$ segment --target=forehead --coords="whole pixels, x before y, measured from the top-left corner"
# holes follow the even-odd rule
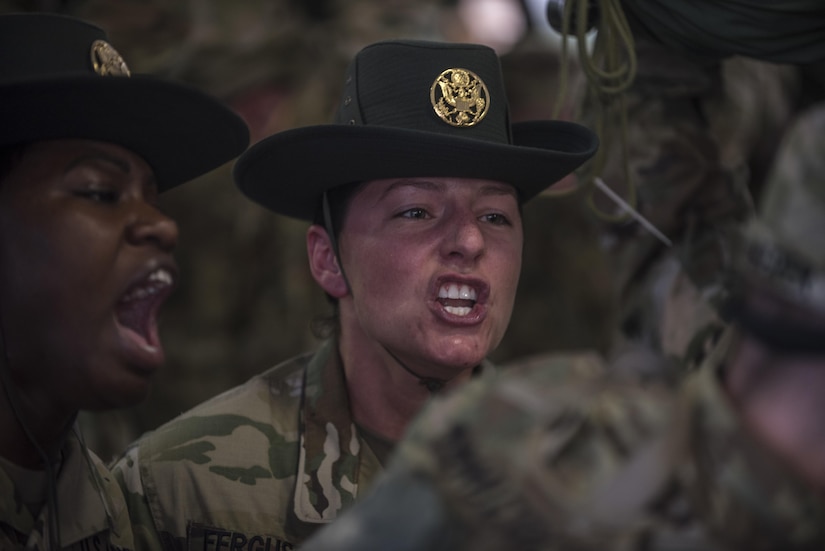
[[[424,193],[441,194],[462,193],[471,196],[511,196],[517,200],[518,196],[516,188],[510,184],[501,181],[471,178],[441,177],[416,177],[412,178],[393,178],[369,181],[363,184],[356,195],[373,196],[379,200],[397,193]]]
[[[74,139],[64,139],[60,140],[45,140],[32,143],[25,148],[25,157],[36,159],[36,163],[51,162],[58,165],[65,163],[72,164],[83,160],[108,162],[121,167],[124,171],[128,169],[130,165],[136,165],[145,164],[141,157],[130,150],[113,143],[92,140]]]

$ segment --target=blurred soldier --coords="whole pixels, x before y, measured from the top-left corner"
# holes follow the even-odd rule
[[[139,441],[115,467],[129,496],[137,537],[146,548],[235,549],[290,549],[359,498],[383,469],[383,463],[411,419],[438,388],[451,388],[489,370],[485,357],[498,345],[509,322],[521,266],[522,236],[521,204],[577,168],[596,151],[595,135],[578,125],[557,121],[537,121],[511,125],[498,59],[493,49],[475,45],[392,40],[364,48],[351,63],[335,124],[299,128],[274,135],[251,148],[236,164],[235,181],[249,197],[277,213],[313,222],[306,234],[311,274],[337,307],[330,336],[317,351],[294,358],[191,410]]]
[[[100,28],[74,18],[42,14],[0,15],[0,275],[0,529],[0,549],[135,549],[123,495],[110,473],[85,444],[75,421],[80,410],[101,410],[133,406],[145,397],[152,377],[165,361],[157,324],[160,309],[175,286],[176,268],[172,255],[179,235],[175,222],[158,209],[158,194],[205,173],[236,157],[248,144],[248,132],[242,120],[214,99],[190,88],[142,75],[133,75]]]
[[[825,106],[801,119],[787,137],[768,182],[759,218],[748,223],[734,265],[728,311],[731,322],[702,366],[676,386],[652,379],[645,382],[605,369],[598,357],[586,355],[559,356],[543,365],[519,367],[487,380],[473,381],[452,395],[436,399],[412,425],[374,493],[303,547],[310,551],[357,549],[521,549],[625,551],[640,550],[773,550],[822,549],[825,544],[825,189]]]
[[[604,242],[613,262],[620,313],[619,342],[640,342],[668,355],[689,359],[697,328],[717,321],[707,302],[718,299],[722,269],[738,225],[750,214],[779,140],[795,110],[825,93],[825,4],[818,0],[772,3],[755,0],[736,1],[550,0],[547,15],[561,30],[566,15],[569,33],[595,27],[599,30],[592,53],[579,56],[590,85],[581,110],[587,125],[598,129],[603,145],[584,180],[597,176],[623,196],[674,245],[668,247],[594,190],[593,205],[604,223]]]

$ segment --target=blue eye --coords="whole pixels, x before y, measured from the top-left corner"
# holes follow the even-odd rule
[[[405,218],[420,219],[424,219],[429,218],[429,213],[425,209],[421,208],[413,208],[402,212],[399,216]]]
[[[495,225],[511,225],[509,219],[505,216],[499,213],[491,213],[482,216],[481,218]]]

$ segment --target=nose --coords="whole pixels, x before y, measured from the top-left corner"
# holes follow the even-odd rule
[[[166,252],[172,252],[177,245],[179,232],[176,222],[158,209],[155,205],[142,200],[137,200],[132,216],[127,229],[127,240],[136,246],[153,245]]]
[[[448,232],[448,238],[445,239],[444,250],[447,257],[454,259],[459,259],[465,261],[474,261],[482,255],[485,249],[485,238],[479,221],[473,214],[469,213],[456,218]]]

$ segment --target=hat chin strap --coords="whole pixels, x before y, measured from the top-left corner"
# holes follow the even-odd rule
[[[347,291],[352,295],[352,288],[345,273],[343,263],[340,255],[338,242],[332,221],[331,211],[327,191],[324,191],[322,195],[322,210],[325,228],[334,254],[338,264],[341,275],[347,287]]]
[[[322,209],[325,227],[332,248],[340,270],[350,296],[354,296],[352,288],[346,275],[340,254],[338,242],[335,233],[332,222],[331,211],[328,198],[328,194],[325,190],[322,195]],[[379,343],[391,358],[406,371],[411,375],[418,379],[419,383],[427,389],[430,393],[434,393],[442,389],[449,380],[421,376],[415,372],[410,368],[387,347]]]
[[[416,373],[402,361],[388,348],[382,344],[382,346],[387,353],[389,355],[407,372],[418,379],[419,384],[423,386],[431,393],[435,393],[441,390],[449,380],[440,379],[428,377],[424,377]]]

